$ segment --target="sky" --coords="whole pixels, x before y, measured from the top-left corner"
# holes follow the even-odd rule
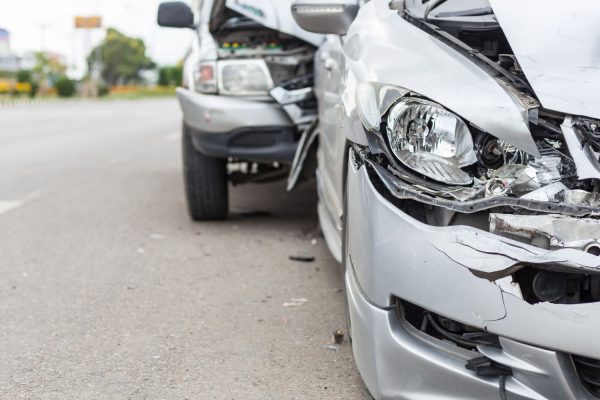
[[[145,42],[148,55],[160,65],[171,65],[182,59],[191,40],[192,31],[187,29],[162,28],[157,26],[156,19],[158,5],[162,0],[0,0],[0,27],[10,31],[11,50],[18,53],[43,50],[58,53],[65,56],[71,76],[80,77],[85,71],[85,58],[89,50],[104,37],[104,29],[92,33],[74,29],[74,16],[102,15],[103,19],[103,28],[113,27],[130,36],[142,38]]]

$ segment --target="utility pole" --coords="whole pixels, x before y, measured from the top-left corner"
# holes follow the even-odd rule
[[[102,18],[98,15],[93,16],[79,16],[75,17],[75,25],[76,29],[85,30],[86,34],[86,48],[91,57],[90,62],[90,83],[89,92],[92,97],[97,97],[100,74],[100,62],[101,64],[99,48],[97,46],[92,55],[92,34],[95,29],[100,29],[102,26]]]
[[[37,26],[40,30],[41,37],[40,38],[40,46],[41,44],[40,50],[43,52],[47,51],[46,50],[46,34],[47,28],[51,27],[51,24],[48,23],[44,21],[41,22],[37,24]]]

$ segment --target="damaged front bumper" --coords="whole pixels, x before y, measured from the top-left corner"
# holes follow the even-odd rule
[[[198,151],[208,156],[222,158],[234,157],[246,160],[270,162],[275,161],[291,163],[295,153],[298,141],[297,127],[281,105],[269,98],[261,99],[251,99],[229,96],[200,94],[183,88],[177,88],[177,94],[185,121],[191,131],[193,142]]]
[[[517,215],[511,215],[512,220],[499,224],[502,214],[495,215],[492,228],[493,232],[462,225],[435,226],[421,222],[391,201],[418,201],[430,207],[440,206],[418,196],[423,196],[376,163],[370,163],[353,152],[348,173],[348,253],[346,281],[349,293],[354,350],[358,367],[372,393],[378,398],[494,398],[500,391],[512,399],[578,399],[593,398],[588,380],[596,379],[600,370],[597,328],[600,322],[600,302],[561,304],[527,301],[511,274],[523,267],[597,275],[600,271],[600,258],[583,250],[595,238],[569,237],[560,242],[560,230],[541,227],[517,237],[507,227],[522,228]],[[402,320],[398,313],[398,298],[445,318],[462,323],[498,337],[498,345],[481,345],[468,350],[430,336]],[[527,210],[550,212],[574,216],[599,214],[597,210],[580,206],[555,204],[532,200],[517,205]],[[464,368],[467,360],[482,356],[509,371],[509,375],[485,376]],[[545,233],[555,235],[545,248],[524,243]],[[495,210],[504,205],[493,202],[513,200],[490,198],[478,210]],[[576,368],[581,355],[593,366],[598,364],[598,371]],[[580,220],[593,233],[594,221]],[[572,248],[564,247],[565,242],[572,243]],[[471,207],[464,212],[476,212]],[[569,224],[579,222],[574,217]],[[563,215],[555,218],[564,222]]]

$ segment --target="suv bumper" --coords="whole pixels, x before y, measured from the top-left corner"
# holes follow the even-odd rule
[[[251,161],[268,162],[277,161],[285,163],[291,163],[293,159],[297,145],[297,129],[283,108],[275,102],[267,99],[250,99],[228,96],[200,94],[183,88],[177,88],[177,96],[182,110],[185,123],[190,128],[195,146],[201,153],[214,157],[224,158],[233,157]]]

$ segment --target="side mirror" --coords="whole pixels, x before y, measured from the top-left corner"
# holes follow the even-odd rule
[[[159,5],[158,14],[158,25],[163,27],[182,28],[194,28],[194,15],[190,7],[185,2],[175,1],[173,2],[166,2]]]
[[[332,34],[345,35],[350,25],[356,17],[359,8],[357,0],[295,0],[292,5],[292,14],[298,25],[306,31],[323,34]]]

